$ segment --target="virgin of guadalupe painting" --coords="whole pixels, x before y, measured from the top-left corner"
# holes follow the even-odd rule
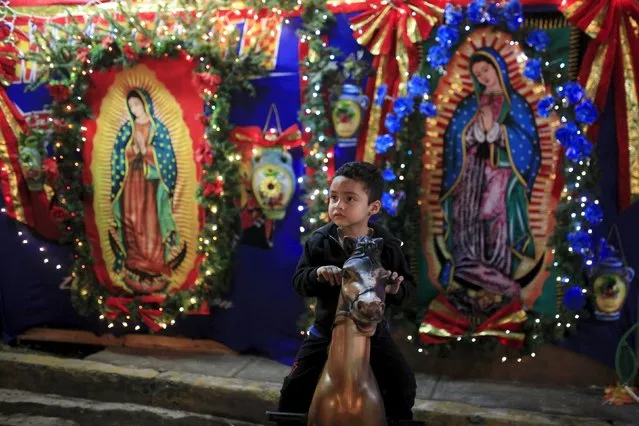
[[[172,272],[179,267],[186,254],[186,246],[182,244],[174,216],[173,200],[179,173],[171,135],[165,124],[156,116],[152,99],[148,92],[141,88],[134,88],[127,93],[125,106],[128,118],[118,131],[111,157],[111,200],[113,219],[109,239],[115,258],[111,266],[114,273],[123,273],[123,279],[128,287],[139,293],[150,293],[163,290],[169,283]]]
[[[528,205],[541,160],[541,152],[533,112],[526,100],[511,87],[507,68],[502,57],[493,48],[481,48],[472,55],[469,62],[474,91],[457,106],[444,137],[444,174],[440,200],[445,218],[445,245],[452,257],[441,270],[440,281],[447,284],[454,278],[472,288],[482,288],[491,293],[503,294],[511,298],[519,298],[520,286],[513,278],[522,258],[535,259],[535,248],[528,218]]]
[[[466,315],[484,318],[513,302],[530,309],[543,292],[548,275],[545,267],[552,258],[545,245],[552,226],[552,212],[557,198],[552,192],[559,152],[552,138],[555,118],[542,118],[534,112],[535,105],[545,93],[544,86],[522,77],[523,53],[507,34],[478,30],[461,45],[451,61],[434,94],[438,103],[439,116],[428,120],[425,147],[424,195],[422,204],[424,233],[422,242],[430,281],[456,310]]]

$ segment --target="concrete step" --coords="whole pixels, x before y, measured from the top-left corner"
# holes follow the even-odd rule
[[[41,394],[11,389],[0,389],[0,425],[7,425],[54,426],[96,426],[137,425],[141,426],[152,425],[191,426],[256,426],[251,423],[177,410],[173,410],[128,403],[117,403],[96,401],[80,398],[73,398],[50,394]]]
[[[47,355],[12,351],[0,351],[0,388],[13,389],[114,403],[128,403],[189,412],[255,423],[266,423],[266,410],[276,409],[282,379],[289,368],[262,358],[242,356],[227,356],[194,358],[180,354],[149,353],[141,354],[104,352],[90,357],[94,360],[66,359]],[[639,406],[601,407],[601,390],[590,392],[574,389],[546,389],[510,383],[463,382],[418,375],[418,399],[413,410],[415,419],[424,421],[429,425],[461,425],[472,424],[495,425],[569,425],[592,426],[638,424]]]
[[[79,426],[77,422],[56,417],[49,417],[34,415],[27,413],[5,414],[0,412],[0,425],[5,426]]]

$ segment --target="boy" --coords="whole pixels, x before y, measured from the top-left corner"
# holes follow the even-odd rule
[[[406,261],[400,249],[401,242],[381,226],[370,222],[369,218],[380,211],[383,186],[382,176],[374,165],[361,162],[352,162],[344,165],[337,170],[330,187],[328,212],[331,222],[315,231],[306,243],[293,279],[293,286],[298,293],[306,297],[316,297],[315,320],[297,355],[290,373],[283,381],[278,411],[283,412],[308,413],[315,388],[327,359],[335,314],[342,280],[341,268],[348,257],[341,246],[344,236],[355,237],[369,235],[383,238],[384,242],[381,260],[383,267],[392,272],[386,290],[386,305],[400,305],[408,299],[414,286]],[[390,335],[385,322],[381,322],[371,340],[370,364],[382,394],[387,417],[399,420],[412,420],[412,412],[416,391],[415,376]]]

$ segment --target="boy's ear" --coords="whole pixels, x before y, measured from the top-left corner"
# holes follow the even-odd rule
[[[381,208],[381,201],[379,200],[373,201],[375,202],[370,203],[368,207],[369,215],[374,215],[380,212]]]

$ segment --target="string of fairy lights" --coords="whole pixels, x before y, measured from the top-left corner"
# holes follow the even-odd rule
[[[37,250],[41,254],[42,262],[45,265],[53,267],[56,270],[60,270],[63,268],[62,264],[56,259],[51,257],[47,249],[44,245],[40,245]],[[29,231],[18,230],[16,233],[17,238],[25,247],[38,246],[38,244],[34,244],[30,239],[29,235]],[[0,210],[0,214],[7,215],[7,211],[5,207],[1,207]]]
[[[321,120],[329,115],[324,99],[327,85],[323,82],[309,86],[301,119],[304,132],[309,139],[310,150],[304,155],[307,167],[316,170],[312,176],[299,177],[297,181],[305,190],[304,200],[297,207],[298,212],[303,213],[303,223],[299,228],[302,238],[327,221],[326,197],[328,193],[329,165],[334,153],[329,151],[336,141],[326,127],[321,127]],[[567,203],[572,225],[571,234],[578,235],[570,240],[568,252],[577,256],[583,256],[585,265],[592,265],[591,247],[583,247],[583,241],[575,242],[577,237],[584,239],[583,234],[592,235],[596,222],[588,219],[588,210],[599,205],[599,200],[592,194],[582,194],[583,181],[587,178],[591,165],[591,160],[587,158],[571,163],[565,170],[567,183],[562,190],[562,200]],[[306,63],[308,70],[302,73],[302,79],[308,82],[313,73],[312,66],[319,66],[322,59],[328,62],[336,61],[336,54],[321,37],[333,17],[326,7],[315,10],[319,18],[313,26],[300,30],[300,43],[309,43],[310,49],[319,59]],[[246,18],[260,19],[259,8],[249,8],[242,11],[235,10],[224,16],[225,21],[220,34],[210,31],[201,35],[203,40],[210,41],[219,35],[222,43],[231,37],[236,28],[236,22]],[[579,313],[562,312],[555,316],[555,327],[570,329],[580,317]],[[553,268],[558,271],[556,280],[564,285],[581,285],[579,278],[560,269],[560,262],[554,261]],[[184,33],[186,29],[161,24],[158,28],[157,36],[175,39]],[[272,5],[269,10],[273,15],[284,16],[299,12],[303,4],[302,0],[296,0],[296,6],[289,10]],[[201,248],[216,240],[217,222],[209,226],[210,238],[200,237]],[[573,104],[568,97],[560,94],[558,103],[551,108],[557,112]],[[43,255],[43,263],[53,265],[59,270],[63,266],[49,258],[43,246],[38,249]],[[26,246],[30,243],[21,230],[17,235]],[[214,204],[209,208],[213,215],[217,214],[218,206]],[[561,123],[566,124],[571,120],[564,115],[560,116]],[[213,111],[216,107],[215,102],[210,98],[208,105]],[[228,162],[239,160],[236,155],[229,155]],[[74,242],[79,247],[87,243],[79,239]],[[581,290],[584,297],[589,293],[584,285]],[[94,69],[89,68],[80,72],[92,74]],[[565,78],[565,74],[557,72],[557,79]],[[380,5],[373,3],[369,7],[376,10]],[[416,350],[422,354],[428,352],[421,347]],[[220,1],[220,7],[228,6],[228,2]],[[576,129],[576,135],[582,136],[582,129]],[[212,275],[212,270],[206,269],[205,276]],[[287,16],[283,22],[288,25],[291,21]],[[405,340],[413,341],[413,335],[408,335]],[[522,357],[515,357],[516,362],[522,362]],[[121,326],[128,327],[127,321],[123,321]],[[475,343],[477,338],[473,337],[468,340]],[[543,65],[548,68],[551,64],[547,61]],[[505,362],[509,359],[504,356],[500,361]],[[562,62],[559,68],[564,69],[566,65]],[[268,3],[263,0],[255,6]],[[540,324],[541,320],[537,318],[534,323]],[[223,175],[216,178],[223,182]],[[74,167],[82,167],[77,161]],[[123,2],[117,1],[115,8]],[[109,328],[113,327],[113,322],[109,322]],[[200,56],[199,61],[203,62],[204,58]],[[537,335],[533,333],[532,338],[536,339]],[[220,17],[216,15],[211,22]],[[123,34],[120,39],[127,40]],[[312,2],[308,5],[320,5]],[[7,213],[3,207],[1,213]],[[529,355],[535,357],[535,351]],[[382,1],[382,6],[389,2]],[[239,42],[239,35],[234,41]],[[472,29],[467,25],[466,31]],[[115,7],[109,4],[104,7]],[[149,46],[148,53],[153,51]],[[557,254],[554,248],[551,253]],[[168,325],[163,323],[162,329]],[[346,4],[354,3],[347,0]]]

